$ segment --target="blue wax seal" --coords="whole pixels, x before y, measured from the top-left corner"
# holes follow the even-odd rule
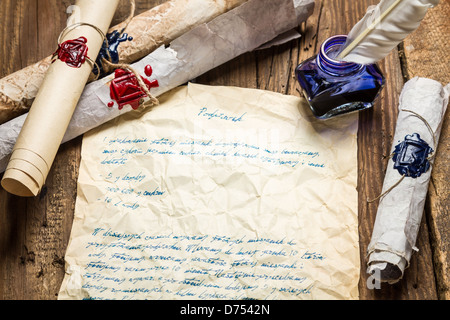
[[[393,157],[394,167],[402,175],[409,177],[416,178],[421,176],[421,174],[427,172],[430,167],[430,163],[428,159],[429,155],[434,150],[425,141],[421,139],[419,134],[414,133],[410,135],[406,135],[405,140],[399,143],[395,148]]]
[[[104,72],[102,64],[102,59],[104,58],[114,63],[119,63],[119,57],[118,48],[121,42],[130,41],[134,38],[129,37],[127,33],[120,34],[118,30],[114,30],[114,31],[106,35],[107,43],[105,40],[101,48],[98,56],[96,62],[100,69],[100,75],[103,76]],[[93,72],[95,75],[98,72],[97,67],[94,67]]]

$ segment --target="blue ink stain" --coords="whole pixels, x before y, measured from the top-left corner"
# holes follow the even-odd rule
[[[394,163],[394,168],[402,175],[409,177],[416,178],[421,176],[421,174],[427,172],[430,167],[430,163],[428,160],[428,156],[434,150],[425,141],[421,139],[419,134],[415,133],[411,135],[406,135],[405,140],[401,142],[395,147],[393,159]]]

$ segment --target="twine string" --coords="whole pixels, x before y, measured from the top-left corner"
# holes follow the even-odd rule
[[[119,33],[121,37],[129,25],[135,14],[135,10],[136,6],[135,4],[135,0],[130,0],[130,12],[128,16],[122,23],[126,24],[123,27]],[[105,36],[105,42],[106,50],[105,50],[109,61],[112,62],[112,59],[109,50],[109,44],[107,39]],[[113,30],[114,29],[110,29],[109,32],[112,32]]]
[[[60,45],[64,36],[69,32],[73,30],[78,27],[83,26],[88,26],[94,29],[99,33],[102,38],[103,41],[106,37],[102,30],[96,26],[92,24],[84,22],[78,22],[71,25],[70,25],[63,29],[58,38],[58,44]]]
[[[120,35],[122,35],[125,31],[129,24],[133,18],[135,13],[136,6],[135,4],[135,0],[130,0],[130,13],[129,15],[122,23],[125,25],[120,32]]]
[[[367,199],[367,202],[370,203],[374,202],[383,197],[390,192],[400,184],[406,176],[407,175],[402,175],[400,179],[392,186],[384,192],[375,198],[373,199]]]
[[[401,111],[407,112],[411,113],[418,118],[423,121],[429,131],[430,134],[433,140],[433,150],[427,158],[427,160],[430,160],[434,158],[435,157],[436,141],[436,136],[431,126],[425,118],[416,112],[406,109],[401,109]]]
[[[126,24],[124,25],[119,34],[122,36],[135,14],[135,10],[136,6],[135,4],[135,0],[130,0],[130,12],[128,16],[122,23]],[[113,64],[111,56],[109,50],[109,44],[107,39],[105,36],[105,42],[107,42],[103,45],[106,46],[106,52],[108,60],[111,63],[107,66],[112,66]],[[113,71],[113,69],[107,69],[109,70],[104,70],[108,73]],[[110,29],[109,32],[113,32],[113,29]],[[97,69],[99,74],[101,69]],[[106,60],[102,59],[102,62]]]

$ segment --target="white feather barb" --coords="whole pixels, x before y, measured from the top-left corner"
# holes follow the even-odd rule
[[[416,30],[425,16],[429,8],[436,6],[440,0],[381,0],[378,5],[369,7],[365,15],[353,28],[348,35],[347,39],[337,59],[362,64],[371,64],[383,59],[402,41],[411,33]]]

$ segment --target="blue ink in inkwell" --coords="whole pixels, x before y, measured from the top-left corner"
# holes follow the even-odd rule
[[[322,45],[319,53],[303,62],[296,68],[295,73],[296,77],[309,104],[314,115],[320,119],[326,119],[343,114],[372,107],[375,100],[384,86],[385,80],[380,70],[376,64],[364,65],[351,62],[336,60],[341,48],[345,43],[347,36],[343,35],[338,35],[329,38]]]

